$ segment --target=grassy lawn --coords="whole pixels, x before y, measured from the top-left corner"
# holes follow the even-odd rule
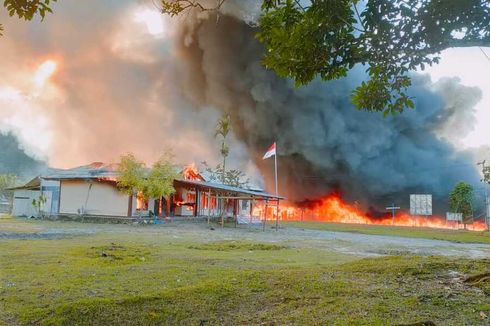
[[[490,315],[490,280],[478,276],[469,283],[462,282],[466,275],[477,275],[489,271],[490,260],[472,260],[438,257],[392,256],[373,258],[363,258],[315,248],[296,248],[290,243],[254,241],[252,231],[249,240],[217,240],[209,238],[212,231],[204,228],[195,232],[187,232],[184,226],[137,227],[129,226],[118,226],[111,231],[53,240],[31,240],[5,239],[0,241],[0,324],[11,325],[187,325],[248,325],[252,324],[275,325],[292,324],[353,325],[396,325],[430,320],[439,325],[489,325],[485,315]],[[28,229],[33,227],[32,223],[25,222]],[[16,222],[16,228],[20,228],[23,222]]]
[[[298,228],[330,231],[347,232],[376,235],[383,235],[431,239],[453,241],[453,242],[476,243],[490,243],[490,232],[486,231],[482,232],[463,230],[437,229],[431,228],[408,227],[373,225],[351,224],[334,223],[312,222],[281,222],[281,226],[286,227],[294,227]]]

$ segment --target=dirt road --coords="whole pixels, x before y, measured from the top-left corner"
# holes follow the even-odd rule
[[[436,255],[473,258],[490,258],[490,245],[486,244],[456,243],[447,241],[389,236],[371,235],[343,232],[338,232],[292,228],[281,229],[277,232],[268,228],[265,232],[259,227],[253,227],[241,226],[237,228],[227,227],[223,229],[215,225],[213,230],[204,222],[173,222],[162,225],[125,225],[40,221],[20,221],[15,219],[11,223],[4,221],[0,224],[0,239],[56,239],[69,237],[88,236],[98,233],[143,233],[163,238],[184,239],[195,239],[201,241],[243,240],[265,242],[280,242],[292,247],[307,248],[320,248],[360,256],[403,255]]]

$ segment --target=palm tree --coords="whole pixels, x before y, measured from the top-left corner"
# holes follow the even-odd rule
[[[227,144],[226,143],[226,138],[228,134],[231,130],[230,115],[226,115],[224,116],[218,120],[215,131],[215,137],[219,137],[218,136],[222,137],[222,140],[220,152],[223,158],[222,175],[222,182],[225,183],[225,179],[226,171],[225,169],[226,165],[226,157],[228,156],[229,152],[229,148]]]

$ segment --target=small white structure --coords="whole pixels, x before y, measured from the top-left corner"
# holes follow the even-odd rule
[[[11,188],[14,193],[13,199],[12,216],[26,216],[28,217],[41,215],[46,216],[56,215],[58,213],[59,201],[59,181],[51,180],[47,180],[40,177],[36,177],[24,185],[19,187]],[[42,197],[44,200],[38,211],[38,208],[33,205],[34,200],[38,200]]]
[[[462,213],[446,212],[446,220],[449,221],[453,221],[462,222],[463,220],[463,215]]]

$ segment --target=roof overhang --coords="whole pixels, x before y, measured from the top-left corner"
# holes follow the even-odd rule
[[[233,195],[228,196],[226,195],[221,198],[246,199],[260,199],[277,200],[281,200],[285,199],[285,197],[274,195],[274,194],[237,187],[227,185],[208,182],[192,180],[175,180],[175,183],[188,186],[198,187],[204,189],[232,193]]]

